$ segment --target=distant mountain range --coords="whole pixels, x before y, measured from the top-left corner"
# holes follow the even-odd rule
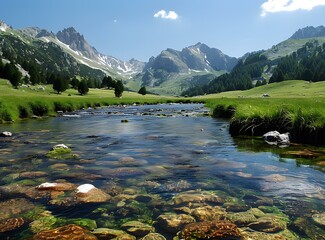
[[[50,71],[63,71],[67,72],[71,75],[76,75],[92,77],[100,79],[105,75],[109,75],[117,79],[122,79],[129,89],[137,91],[141,86],[145,86],[152,92],[167,94],[178,94],[192,87],[205,85],[223,73],[231,72],[238,62],[246,58],[247,54],[239,59],[226,55],[219,50],[200,43],[184,48],[180,51],[169,48],[161,52],[158,56],[150,58],[147,63],[132,59],[129,61],[123,61],[111,56],[100,53],[96,49],[87,42],[83,35],[78,32],[72,27],[64,29],[56,34],[47,30],[34,27],[17,30],[10,27],[5,23],[0,21],[0,52],[3,57],[10,54],[17,58],[30,59],[34,60],[44,68]],[[285,56],[295,51],[302,46],[312,38],[318,38],[323,39],[325,35],[325,27],[320,26],[318,27],[307,27],[299,30],[288,39],[263,52],[268,59],[274,60]]]

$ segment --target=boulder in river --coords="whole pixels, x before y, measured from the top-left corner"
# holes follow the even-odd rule
[[[12,137],[12,133],[7,131],[3,131],[5,132],[0,133],[0,137]]]
[[[290,138],[289,133],[285,133],[281,134],[277,131],[272,131],[265,133],[263,136],[264,140],[268,143],[272,145],[289,145],[290,143]]]
[[[82,184],[84,185],[80,185],[76,190],[76,196],[79,201],[83,202],[88,203],[92,202],[93,203],[105,202],[111,199],[111,196],[106,193],[103,191],[97,188],[91,184]]]

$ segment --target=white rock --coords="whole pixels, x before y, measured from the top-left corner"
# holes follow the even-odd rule
[[[1,133],[0,136],[5,137],[11,137],[12,135],[12,133],[7,131],[5,131]]]
[[[43,183],[37,186],[37,188],[52,188],[57,186],[57,183],[52,183],[47,182]]]
[[[54,146],[53,149],[53,150],[56,149],[61,148],[66,149],[70,148],[64,144],[58,144]]]
[[[270,144],[277,145],[288,145],[290,144],[290,140],[289,133],[285,133],[281,134],[277,131],[271,131],[263,135],[265,141]]]
[[[82,184],[84,185],[80,185],[76,190],[76,193],[87,193],[93,189],[97,188],[93,185],[91,184]]]

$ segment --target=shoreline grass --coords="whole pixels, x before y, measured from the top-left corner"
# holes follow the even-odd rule
[[[58,111],[69,112],[85,108],[115,105],[146,104],[166,103],[177,102],[191,102],[192,99],[188,99],[173,97],[152,95],[148,94],[144,96],[140,94],[132,92],[124,91],[123,96],[120,98],[115,97],[113,90],[95,89],[91,89],[87,95],[81,96],[75,89],[70,89],[60,94],[55,93],[51,85],[43,85],[40,89],[38,86],[22,87],[15,89],[11,87],[7,80],[0,79],[0,88],[1,92],[0,99],[0,123],[15,122],[21,119],[25,119],[35,117],[56,116]],[[195,101],[201,101],[199,100],[192,100]]]
[[[207,105],[213,112],[213,117],[222,117],[230,119],[230,125],[229,130],[231,134],[236,136],[241,135],[260,136],[269,131],[276,130],[280,132],[289,132],[291,136],[292,141],[302,143],[307,143],[315,145],[321,145],[325,144],[325,97],[321,93],[325,92],[325,82],[311,83],[303,81],[288,81],[255,88],[251,90],[230,92],[200,97],[198,99],[205,99]],[[264,98],[260,97],[267,92],[271,97]]]

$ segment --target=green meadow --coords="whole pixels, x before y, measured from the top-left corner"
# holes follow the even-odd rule
[[[114,90],[95,89],[91,89],[87,95],[81,96],[75,89],[70,89],[58,95],[52,88],[52,85],[48,85],[24,87],[19,87],[18,89],[14,89],[7,80],[0,79],[0,122],[12,122],[21,119],[34,117],[55,116],[58,111],[68,112],[84,108],[124,104],[149,104],[169,102],[177,102],[182,100],[178,98],[153,95],[148,94],[144,96],[133,92],[124,91],[122,98],[116,98],[114,94]]]
[[[301,142],[314,143],[320,143],[324,142],[325,116],[325,82],[310,83],[305,81],[292,80],[279,83],[275,83],[259,87],[244,91],[239,91],[227,92],[198,97],[196,99],[204,100],[209,108],[213,109],[213,115],[216,117],[223,117],[230,118],[230,132],[235,135],[262,135],[267,131],[275,130],[289,132],[292,134],[294,140]],[[267,93],[268,97],[262,95]]]

